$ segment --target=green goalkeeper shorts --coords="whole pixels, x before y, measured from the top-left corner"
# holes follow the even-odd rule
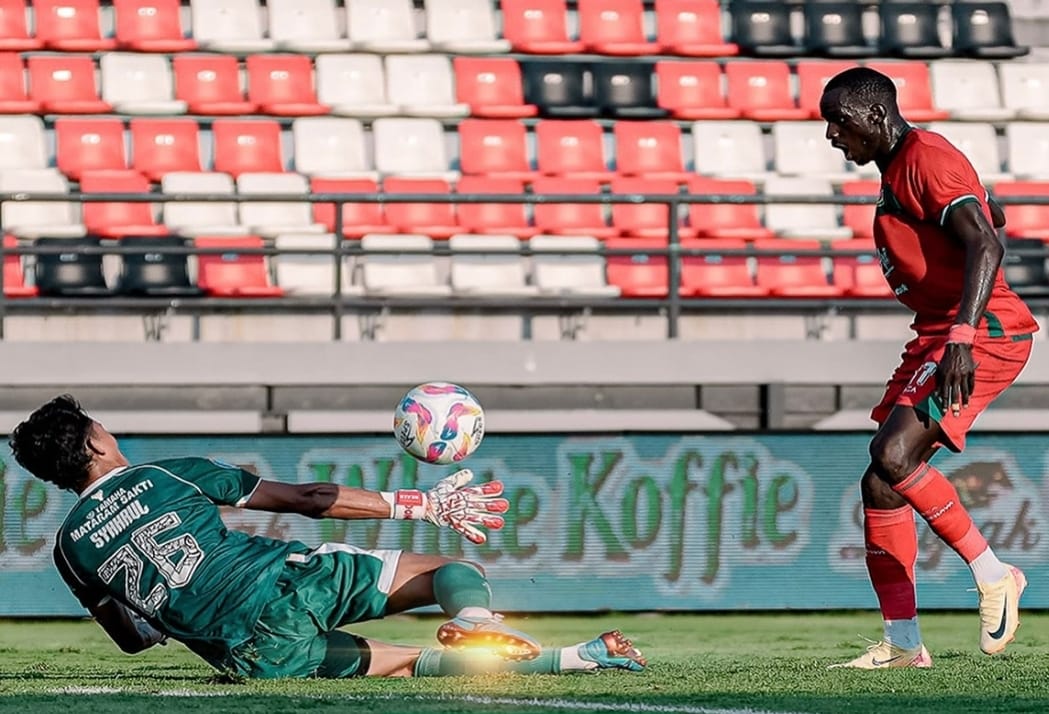
[[[231,653],[237,674],[254,678],[311,677],[339,678],[365,675],[368,667],[368,652],[360,638],[336,630],[339,626],[383,617],[401,550],[365,550],[342,544],[330,543],[309,552],[289,556],[284,571],[275,585],[274,596],[264,608],[249,640],[234,648]]]

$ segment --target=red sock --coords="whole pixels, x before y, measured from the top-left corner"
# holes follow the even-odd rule
[[[929,524],[933,531],[946,543],[961,556],[966,563],[970,563],[988,548],[987,542],[975,525],[969,513],[962,504],[955,488],[941,472],[927,463],[922,463],[901,482],[893,486],[893,490],[906,500]]]
[[[909,505],[891,510],[864,509],[864,529],[867,567],[871,582],[876,593],[884,620],[908,620],[917,616],[914,569],[918,546],[913,510]]]

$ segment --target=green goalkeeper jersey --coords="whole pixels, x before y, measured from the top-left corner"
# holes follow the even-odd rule
[[[182,642],[213,665],[224,669],[230,649],[248,639],[264,605],[274,597],[273,587],[290,553],[306,551],[305,546],[229,530],[221,519],[218,505],[244,505],[261,479],[235,466],[203,458],[178,458],[120,468],[95,481],[82,494],[58,532],[54,556],[62,577],[86,608],[112,598],[141,615],[160,631]]]

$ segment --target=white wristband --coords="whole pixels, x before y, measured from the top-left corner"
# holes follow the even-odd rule
[[[422,491],[411,489],[403,489],[391,492],[380,492],[381,496],[391,507],[390,519],[403,520],[421,520],[425,518],[426,510],[426,498]]]

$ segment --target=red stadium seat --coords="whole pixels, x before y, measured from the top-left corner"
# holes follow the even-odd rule
[[[30,97],[40,102],[45,112],[64,114],[99,114],[112,112],[112,106],[100,99],[95,77],[95,64],[89,56],[57,55],[33,55],[26,60],[29,72]]]
[[[391,233],[395,230],[385,222],[381,203],[342,203],[343,237],[358,239],[367,234],[384,233]],[[313,193],[351,193],[374,194],[379,193],[378,184],[372,179],[348,179],[315,177],[310,181]],[[327,203],[315,203],[313,209],[314,221],[323,225],[328,232],[335,232],[335,204]]]
[[[464,203],[459,204],[457,210],[459,225],[467,232],[479,234],[497,234],[512,235],[518,238],[528,238],[536,234],[537,230],[529,225],[524,204],[506,203]],[[458,194],[524,194],[524,183],[519,179],[487,176],[462,176],[456,188]]]
[[[619,287],[623,297],[653,298],[667,297],[668,293],[668,274],[667,257],[663,255],[607,255],[606,260],[606,271],[609,284]],[[605,245],[608,250],[642,250],[665,247],[650,240],[622,238],[608,240]]]
[[[844,70],[857,66],[857,63],[849,61],[799,61],[795,68],[798,79],[799,108],[807,111],[810,118],[817,119],[821,118],[819,110],[819,103],[825,85],[832,77]]]
[[[213,122],[212,130],[215,147],[214,162],[214,171],[228,173],[235,178],[242,173],[253,172],[281,172],[285,171],[281,147],[281,127],[277,121],[265,120],[244,120],[220,119]]]
[[[271,284],[266,266],[265,256],[260,254],[241,254],[234,252],[239,249],[260,249],[264,247],[262,239],[256,236],[225,237],[199,237],[194,240],[195,247],[205,249],[229,249],[229,253],[200,254],[197,258],[199,287],[211,296],[220,297],[278,297],[283,295],[283,289]]]
[[[584,48],[583,42],[569,39],[567,32],[567,10],[565,0],[503,0],[500,4],[503,17],[504,37],[511,42],[514,51],[532,54],[570,54],[582,52]]]
[[[843,226],[851,229],[854,238],[872,238],[876,206],[872,204],[855,204],[843,206]],[[881,182],[874,180],[866,180],[862,181],[854,181],[842,184],[841,189],[844,196],[878,196],[881,190]]]
[[[687,181],[692,174],[684,170],[680,130],[675,123],[664,121],[619,121],[614,127],[617,172],[622,175],[643,177],[655,180],[666,179],[679,182]]]
[[[247,58],[246,63],[248,74],[248,100],[259,105],[263,113],[281,116],[316,116],[330,113],[330,108],[317,102],[312,61],[306,55],[275,54],[271,55],[254,55]]]
[[[523,82],[520,67],[516,60],[508,58],[491,58],[458,56],[453,59],[457,101],[469,105],[471,116],[487,118],[520,118],[537,116],[538,109],[535,105],[525,104],[523,96]]]
[[[823,264],[823,258],[816,255],[799,255],[794,251],[807,251],[820,250],[823,246],[817,241],[773,239],[753,242],[754,249],[760,251],[780,251],[781,255],[760,255],[757,260],[757,284],[768,291],[770,295],[781,297],[814,298],[842,296],[843,292],[838,286],[829,283]]]
[[[538,123],[535,131],[537,142],[537,165],[541,174],[604,181],[610,180],[617,174],[608,169],[604,153],[604,133],[602,127],[594,120],[545,120]]]
[[[1010,238],[1036,238],[1049,242],[1049,205],[1004,205],[1003,209],[1006,219],[1005,233]],[[1025,196],[1049,196],[1049,182],[1025,181],[995,183],[994,195],[998,197]]]
[[[25,72],[23,61],[17,52],[0,52],[0,114],[31,114],[41,112],[42,107],[39,101],[29,99],[27,94]]]
[[[171,231],[165,226],[157,224],[151,203],[104,203],[88,202],[83,205],[83,221],[89,233],[105,237],[118,238],[129,236],[140,236],[144,237],[166,235]],[[139,173],[124,171],[92,171],[83,173],[80,179],[81,191],[85,193],[150,193],[149,180]]]
[[[591,236],[603,240],[617,235],[617,229],[608,226],[604,217],[604,207],[600,204],[578,204],[540,203],[534,205],[534,222],[538,232],[555,235],[578,235]],[[532,182],[532,190],[534,194],[574,194],[596,196],[601,195],[601,186],[598,181],[591,179],[552,177],[539,177]]]
[[[456,220],[454,203],[386,203],[386,222],[400,233],[417,233],[426,235],[434,239],[445,239],[462,231]],[[383,183],[384,192],[390,194],[451,194],[451,188],[446,181],[439,179],[422,179],[403,177],[387,177]]]
[[[0,51],[7,52],[15,52],[37,50],[43,48],[43,41],[38,38],[29,35],[27,21],[26,0],[0,0]]]
[[[208,115],[247,115],[257,111],[257,105],[246,100],[240,87],[239,66],[236,57],[225,55],[186,54],[173,57],[176,98],[187,102],[189,113]]]
[[[132,145],[132,168],[141,173],[154,182],[159,182],[164,174],[177,171],[190,172],[202,172],[202,167],[199,154],[199,126],[196,121],[189,119],[157,119],[135,118],[130,121],[130,126]]]
[[[637,204],[618,203],[612,205],[612,225],[624,236],[651,239],[666,243],[668,239],[668,222],[669,210],[666,204],[653,202]],[[679,193],[677,184],[674,180],[634,177],[618,177],[611,182],[612,194],[650,194],[669,195]],[[694,232],[691,228],[679,227],[679,235],[683,237],[694,236]]]
[[[528,181],[537,174],[530,166],[527,158],[526,129],[523,123],[510,119],[502,120],[465,119],[459,124],[460,152],[460,169],[464,175],[487,175]]]
[[[580,31],[580,39],[585,45],[587,50],[598,54],[624,56],[637,56],[658,54],[660,50],[658,43],[650,42],[646,39],[643,23],[643,8],[641,0],[577,0]]]
[[[116,118],[92,118],[88,119],[60,118],[55,121],[56,156],[58,169],[74,180],[79,180],[84,171],[122,171],[128,168],[125,150],[123,121]]]
[[[657,39],[664,53],[697,57],[712,57],[737,55],[739,51],[738,45],[724,41],[721,25],[721,6],[717,0],[656,0],[655,5],[657,29]]]
[[[735,297],[762,297],[768,294],[767,289],[756,285],[750,271],[747,254],[725,255],[724,252],[745,250],[746,242],[739,240],[689,240],[682,243],[683,248],[710,251],[706,254],[683,256],[681,270],[681,293],[689,296],[730,298]]]
[[[689,204],[689,225],[699,238],[732,239],[749,241],[775,238],[775,233],[762,225],[759,217],[757,204]],[[722,180],[696,176],[689,180],[688,193],[695,195],[754,195],[758,192],[752,182],[744,180]]]
[[[725,69],[728,85],[727,93],[729,106],[739,109],[744,117],[758,121],[799,120],[810,118],[808,111],[797,107],[792,95],[790,71],[788,65],[781,61],[734,61],[726,64]]]
[[[119,47],[138,52],[151,52],[174,53],[190,51],[197,47],[196,41],[184,36],[180,14],[180,0],[112,0],[115,11],[115,37]]]
[[[928,65],[923,61],[874,61],[867,63],[869,67],[885,74],[893,79],[897,87],[897,102],[904,117],[912,121],[919,122],[946,120],[951,115],[948,111],[936,109],[933,104]]]
[[[740,110],[728,107],[722,89],[722,72],[719,64],[712,61],[658,61],[656,65],[658,92],[657,103],[659,107],[668,110],[675,118],[687,120],[714,120],[735,119],[740,117]]]
[[[36,37],[44,42],[46,48],[68,52],[95,52],[115,49],[117,44],[114,39],[102,37],[100,26],[100,9],[98,0],[34,0],[33,4],[36,22]]]
[[[36,296],[38,291],[35,286],[29,286],[25,284],[25,279],[21,256],[14,254],[9,254],[5,252],[3,262],[3,295],[8,298],[22,298]],[[3,235],[3,246],[5,250],[17,247],[17,240],[12,235]]]
[[[836,242],[833,247],[837,250],[857,252],[862,250],[863,254],[834,257],[833,279],[835,286],[847,296],[861,298],[893,298],[894,294],[884,277],[873,239],[862,239]]]

